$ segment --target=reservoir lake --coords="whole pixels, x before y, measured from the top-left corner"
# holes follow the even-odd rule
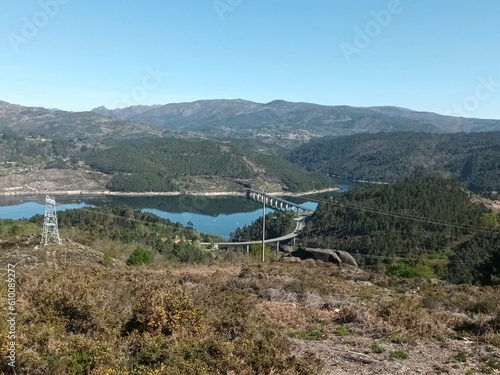
[[[206,233],[217,234],[227,239],[236,228],[251,224],[255,220],[262,216],[262,205],[247,198],[243,197],[226,196],[222,197],[183,196],[157,197],[114,197],[81,195],[79,196],[55,196],[58,211],[88,207],[123,204],[149,212],[166,219],[186,225],[191,222],[197,231]],[[0,219],[16,219],[29,218],[37,214],[44,215],[44,196],[34,196],[30,197],[0,197]],[[293,202],[314,210],[318,206],[313,197],[283,197],[283,199]],[[341,194],[352,187],[353,183],[347,180],[335,179],[340,190],[329,195]],[[275,210],[266,208],[266,214]]]

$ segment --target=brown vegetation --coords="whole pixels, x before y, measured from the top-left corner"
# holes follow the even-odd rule
[[[135,268],[118,265],[105,267],[96,263],[77,267],[69,261],[59,270],[45,262],[34,269],[18,266],[17,292],[18,370],[31,374],[336,374],[355,373],[368,374],[377,369],[386,373],[464,373],[468,371],[494,373],[500,357],[500,296],[498,288],[455,286],[433,281],[392,279],[349,268],[339,269],[335,265],[311,262],[257,264],[248,259],[238,262],[186,267]],[[5,345],[6,322],[0,322],[1,342]],[[1,283],[0,295],[5,299],[6,285]],[[6,361],[2,360],[0,369],[7,373]],[[1,313],[4,317],[6,304],[2,300]]]

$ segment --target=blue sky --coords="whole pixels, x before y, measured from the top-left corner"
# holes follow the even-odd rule
[[[189,1],[151,0],[146,2],[109,0],[25,0],[2,2],[0,13],[0,100],[25,105],[72,110],[89,110],[100,105],[110,108],[132,104],[160,104],[218,98],[240,98],[261,102],[279,99],[334,105],[343,104],[357,106],[390,105],[474,117],[500,119],[500,34],[499,26],[500,2],[496,0],[469,1],[459,0],[386,0],[382,1],[318,0],[312,2],[289,0],[193,0]]]

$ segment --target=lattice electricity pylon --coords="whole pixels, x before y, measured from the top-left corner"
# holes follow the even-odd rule
[[[54,199],[52,199],[48,196],[46,196],[45,212],[43,228],[42,239],[41,243],[47,245],[53,238],[59,245],[61,241],[59,236],[58,227],[57,215],[56,210],[56,203]]]

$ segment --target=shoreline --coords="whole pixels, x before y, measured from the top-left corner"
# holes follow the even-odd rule
[[[391,184],[389,182],[377,181],[363,180],[355,179],[343,176],[340,176],[332,174],[328,176],[335,178],[338,178],[351,181],[353,182],[369,184],[382,185],[387,185]]]
[[[9,198],[20,197],[41,196],[45,195],[56,196],[104,196],[127,197],[159,197],[182,196],[216,197],[235,196],[245,197],[245,192],[230,191],[208,192],[133,192],[116,192],[104,190],[104,191],[83,191],[78,190],[64,191],[32,191],[25,190],[21,191],[0,192],[0,197]],[[316,194],[339,191],[341,188],[336,187],[297,193],[291,192],[274,192],[266,193],[269,195],[278,196],[299,197]]]

